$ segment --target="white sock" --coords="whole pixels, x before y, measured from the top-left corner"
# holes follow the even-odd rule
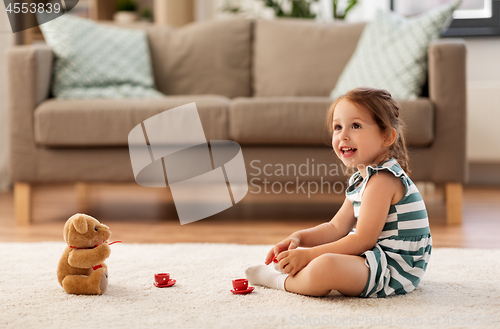
[[[279,267],[279,263],[274,263],[274,262],[272,263],[274,268],[275,268],[275,270],[283,274],[284,273],[282,269]]]
[[[245,272],[247,278],[251,284],[266,286],[267,287],[286,291],[285,286],[285,281],[289,274],[283,274],[273,269],[272,267],[264,265],[258,265],[247,268]]]

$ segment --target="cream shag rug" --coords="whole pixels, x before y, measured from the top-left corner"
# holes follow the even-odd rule
[[[60,255],[65,247],[64,243],[47,242],[43,243],[0,243],[0,328],[272,328],[351,327],[416,327],[489,328],[500,327],[500,250],[460,249],[434,249],[427,272],[418,288],[410,294],[382,299],[347,298],[335,293],[323,298],[307,297],[257,286],[250,295],[234,295],[230,292],[232,279],[244,277],[244,268],[262,262],[270,246],[256,246],[228,244],[114,244],[107,264],[109,268],[109,289],[103,296],[79,296],[66,294],[58,284],[56,270]],[[174,287],[161,289],[153,286],[153,273],[169,271],[177,283]]]

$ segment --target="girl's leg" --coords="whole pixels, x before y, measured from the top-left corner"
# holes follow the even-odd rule
[[[336,254],[323,254],[312,261],[304,268],[293,277],[288,277],[285,282],[285,287],[287,291],[305,295],[316,296],[323,296],[327,294],[332,290],[336,290],[345,295],[350,296],[359,296],[364,290],[369,278],[369,270],[365,263],[365,258],[359,256]]]

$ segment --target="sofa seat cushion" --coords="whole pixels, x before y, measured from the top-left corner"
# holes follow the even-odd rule
[[[326,118],[328,109],[332,102],[332,98],[324,97],[260,97],[258,98],[238,98],[232,101],[229,110],[229,138],[243,145],[287,145],[291,146],[302,145],[332,145],[326,125]],[[407,145],[414,147],[423,147],[431,144],[434,138],[434,107],[428,99],[421,98],[415,101],[400,101],[401,115],[407,126]]]
[[[232,101],[229,111],[229,135],[231,139],[241,144],[254,145],[328,145],[329,141],[325,123],[327,111],[333,100],[327,97],[260,97],[256,98],[237,98]]]
[[[146,119],[152,116],[172,108],[193,102],[195,102],[199,113],[204,130],[207,139],[227,139],[228,113],[229,99],[221,96],[209,95],[191,95],[189,96],[170,96],[158,99],[150,99],[108,100],[104,99],[86,100],[59,100],[51,99],[42,103],[35,109],[34,116],[35,142],[43,146],[52,147],[91,147],[128,146],[128,135],[132,128]]]

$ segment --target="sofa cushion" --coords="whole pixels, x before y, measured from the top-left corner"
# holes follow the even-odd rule
[[[189,25],[177,29],[165,26],[154,26],[147,29],[154,70],[155,79],[158,90],[168,95],[214,94],[232,98],[250,96],[251,92],[250,80],[252,20],[235,19],[231,20],[203,22]]]
[[[405,134],[407,145],[411,147],[425,147],[431,145],[434,140],[434,115],[434,105],[428,98],[418,98],[417,100],[411,101],[399,101],[400,109],[400,115],[406,126],[406,130]]]
[[[380,10],[373,21],[366,26],[355,52],[340,77],[337,84],[331,93],[331,98],[336,98],[354,88],[363,86],[388,90],[395,99],[406,100],[416,99],[421,93],[426,79],[427,67],[427,49],[431,41],[438,39],[443,30],[448,26],[451,21],[453,11],[460,5],[460,1],[452,1],[437,8],[408,19],[396,13]]]
[[[241,144],[256,145],[328,145],[329,139],[325,124],[327,111],[332,100],[326,97],[261,97],[257,98],[238,98],[232,101],[229,111],[229,135],[231,139]]]
[[[343,23],[327,23],[321,24],[317,22],[297,19],[280,19],[271,21],[261,20],[256,21],[255,32],[254,50],[253,83],[254,95],[258,97],[273,96],[328,96],[349,59],[355,50],[357,42],[365,25],[364,23],[349,24]]]
[[[206,95],[194,96],[173,96],[156,99],[140,100],[136,99],[126,100],[107,100],[103,99],[91,100],[48,100],[42,103],[35,109],[34,118],[35,140],[40,145],[51,147],[67,147],[76,146],[87,147],[128,146],[128,135],[132,128],[146,119],[163,111],[195,101],[207,139],[227,139],[227,114],[229,101],[226,97]]]
[[[52,90],[55,97],[67,99],[90,98],[158,98],[164,96],[153,87],[154,86],[149,47],[146,33],[142,31],[115,27],[98,24],[89,19],[84,19],[70,15],[63,15],[40,26],[46,40],[53,50],[55,55]]]
[[[332,145],[326,125],[326,115],[332,99],[325,97],[263,97],[261,98],[238,98],[232,101],[229,110],[229,137],[242,145]],[[422,98],[415,101],[406,101],[400,102],[401,110],[401,116],[407,126],[406,140],[409,146],[422,147],[431,144],[434,138],[434,109],[432,103],[427,99]]]

